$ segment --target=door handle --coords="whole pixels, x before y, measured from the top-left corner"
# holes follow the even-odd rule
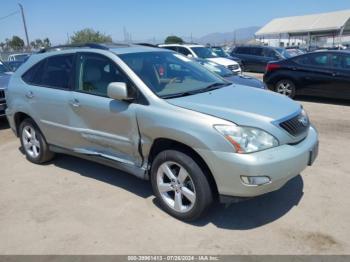
[[[75,107],[77,107],[75,108],[80,107],[80,103],[78,99],[74,99],[70,101],[71,106]]]
[[[332,74],[333,77],[340,75],[338,73],[334,72]]]
[[[28,94],[27,92],[25,96],[29,99],[35,98],[34,97],[34,93],[31,91],[28,92]]]

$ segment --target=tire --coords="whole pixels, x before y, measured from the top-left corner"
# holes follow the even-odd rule
[[[295,85],[291,80],[287,79],[283,79],[279,81],[275,84],[275,92],[276,92],[283,95],[288,96],[288,97],[293,99],[295,97],[296,89]]]
[[[188,155],[179,151],[171,150],[166,150],[158,154],[154,160],[151,169],[151,180],[153,191],[163,210],[164,210],[175,218],[185,221],[192,221],[197,219],[203,215],[213,201],[213,195],[207,178],[203,171],[195,161]]]
[[[51,152],[47,143],[43,135],[38,127],[33,120],[28,118],[21,122],[19,127],[20,133],[20,139],[22,148],[25,154],[27,159],[31,162],[37,164],[41,164],[49,161],[54,158],[54,153]]]

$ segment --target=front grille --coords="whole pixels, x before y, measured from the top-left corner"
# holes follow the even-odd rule
[[[307,131],[310,125],[310,123],[307,117],[301,114],[300,114],[296,116],[279,124],[280,126],[290,134],[294,136],[298,136],[302,134]]]
[[[229,64],[228,69],[230,69],[231,71],[239,69],[239,65],[238,64],[236,65],[230,65]]]

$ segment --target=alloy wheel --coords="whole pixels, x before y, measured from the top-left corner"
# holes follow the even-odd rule
[[[26,126],[23,128],[22,137],[22,138],[24,149],[28,155],[32,157],[32,158],[36,158],[39,157],[40,153],[40,143],[37,137],[37,135],[34,128],[31,126]]]
[[[291,84],[287,81],[281,81],[277,86],[276,91],[277,93],[282,94],[287,96],[291,96],[292,92],[293,92],[293,88]]]
[[[170,161],[167,161],[160,165],[157,172],[157,187],[163,201],[171,208],[177,212],[184,213],[190,211],[193,207],[196,201],[196,193],[195,189],[194,184],[190,175],[185,168],[178,163]]]

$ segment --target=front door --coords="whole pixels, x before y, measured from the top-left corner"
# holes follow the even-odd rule
[[[112,99],[107,96],[107,88],[110,82],[126,82],[129,88],[133,88],[131,82],[113,61],[107,57],[99,54],[89,53],[77,53],[75,90],[71,94],[70,105],[72,113],[71,125],[75,133],[75,141],[71,148],[78,153],[92,155],[96,154],[101,157],[132,165],[141,165],[141,158],[138,149],[140,139],[136,117],[136,111],[138,104],[124,101],[120,101]]]

